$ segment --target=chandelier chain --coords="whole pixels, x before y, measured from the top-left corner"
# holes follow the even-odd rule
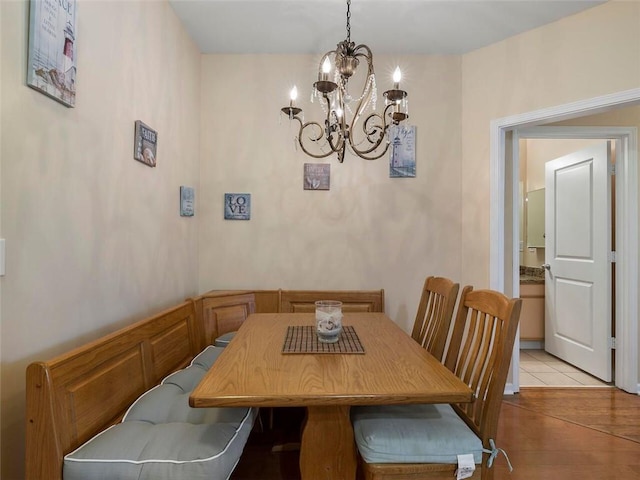
[[[350,23],[351,14],[350,9],[351,0],[347,0],[347,21],[346,25],[347,35],[347,42],[349,43],[351,42],[350,37],[351,30]]]

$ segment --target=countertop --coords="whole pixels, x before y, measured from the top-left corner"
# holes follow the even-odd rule
[[[538,267],[520,266],[520,284],[544,284],[545,280],[545,273],[543,267]]]

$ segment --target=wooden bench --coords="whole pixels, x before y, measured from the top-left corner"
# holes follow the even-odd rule
[[[29,364],[26,373],[26,480],[62,479],[64,457],[112,425],[119,424],[132,403],[172,373],[189,366],[192,360],[219,335],[238,329],[246,317],[253,312],[268,312],[291,311],[303,304],[310,305],[317,299],[343,299],[346,311],[353,307],[358,311],[384,311],[384,291],[285,291],[281,290],[227,291],[220,290],[206,293],[47,361]]]
[[[62,479],[63,457],[106,428],[120,421],[128,407],[143,393],[160,382],[166,375],[185,367],[201,350],[201,327],[196,323],[195,302],[188,301],[145,320],[136,323],[46,362],[36,362],[29,365],[26,372],[26,478],[30,480]]]

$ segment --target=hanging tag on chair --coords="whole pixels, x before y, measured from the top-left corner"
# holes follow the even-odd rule
[[[456,479],[461,480],[473,476],[475,469],[475,464],[473,454],[465,454],[463,455],[457,455],[458,461],[458,467],[456,471]]]

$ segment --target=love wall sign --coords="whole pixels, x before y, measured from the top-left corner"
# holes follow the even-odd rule
[[[224,206],[224,218],[228,220],[249,220],[251,213],[251,194],[245,193],[225,193]]]

